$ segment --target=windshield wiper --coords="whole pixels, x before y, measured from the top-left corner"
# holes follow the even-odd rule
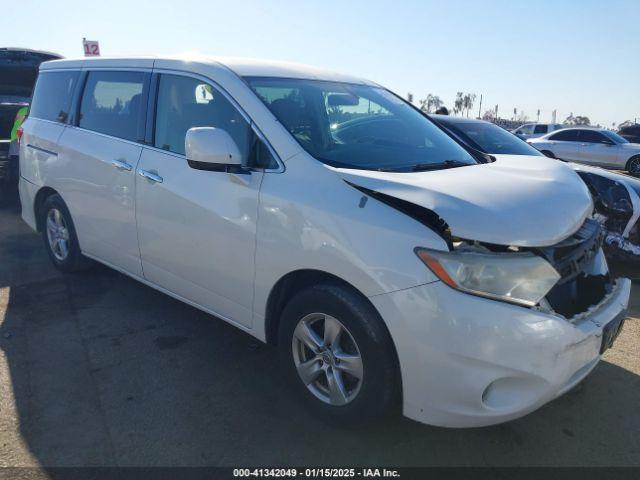
[[[435,163],[416,164],[412,167],[410,171],[423,171],[443,169],[453,168],[471,165],[473,164],[457,160],[444,160],[446,161]]]

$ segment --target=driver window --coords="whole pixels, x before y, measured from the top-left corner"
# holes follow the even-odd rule
[[[155,147],[164,150],[183,155],[185,154],[185,138],[187,130],[193,127],[213,127],[223,129],[233,138],[244,158],[248,158],[251,135],[251,128],[237,109],[217,90],[212,86],[201,80],[189,77],[163,74],[160,78],[158,89],[154,142]]]
[[[580,130],[580,138],[582,142],[589,143],[607,143],[607,139],[599,132],[586,130]]]

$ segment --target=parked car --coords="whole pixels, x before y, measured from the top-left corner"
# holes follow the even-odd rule
[[[524,139],[535,138],[545,135],[552,132],[563,128],[562,124],[534,123],[529,123],[521,126],[516,129],[512,132],[520,138]]]
[[[11,143],[15,136],[14,127],[17,118],[23,115],[29,104],[31,93],[37,76],[40,63],[44,61],[60,58],[60,56],[52,53],[23,49],[10,48],[0,48],[0,203],[13,190],[17,189],[18,179],[18,162],[17,155],[11,150]]]
[[[380,416],[400,401],[405,416],[430,424],[457,427],[488,425],[523,416],[573,387],[592,370],[621,329],[630,293],[630,280],[610,278],[602,250],[601,226],[592,216],[592,200],[586,186],[565,163],[543,157],[487,156],[465,147],[402,98],[370,81],[294,64],[191,56],[187,58],[64,60],[43,63],[20,144],[22,217],[41,234],[52,263],[65,273],[83,269],[91,258],[220,318],[279,349],[283,376],[315,412],[345,423]]]
[[[623,174],[613,172],[603,169],[570,162],[568,165],[575,170],[588,187],[592,196],[598,220],[605,229],[604,245],[607,259],[614,263],[618,271],[634,278],[640,278],[640,193],[640,180]],[[491,155],[500,154],[538,156],[543,155],[524,141],[512,135],[499,126],[485,121],[455,117],[432,115],[432,119],[445,128],[460,141],[469,147]]]
[[[626,171],[633,175],[640,175],[640,144],[633,144],[614,132],[599,128],[567,128],[536,139],[531,139],[527,142],[547,156],[568,161]]]
[[[640,124],[634,124],[632,125],[628,125],[620,129],[617,133],[632,143],[640,144]]]

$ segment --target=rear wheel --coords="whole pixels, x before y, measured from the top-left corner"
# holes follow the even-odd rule
[[[81,254],[74,225],[65,203],[57,193],[48,197],[44,202],[40,211],[41,217],[40,223],[45,247],[54,266],[63,272],[73,272],[83,270],[91,266],[92,262]]]
[[[628,162],[627,161],[626,169],[631,175],[636,176],[640,176],[640,155],[637,155],[631,158],[630,158]]]
[[[343,286],[326,284],[315,286],[298,293],[287,305],[282,314],[279,338],[281,362],[289,382],[311,409],[327,419],[337,420],[341,423],[360,423],[367,419],[381,416],[390,411],[398,397],[400,381],[395,352],[389,333],[374,308],[359,294]]]

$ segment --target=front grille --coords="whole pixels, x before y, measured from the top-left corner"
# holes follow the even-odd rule
[[[539,253],[551,263],[562,277],[546,297],[553,310],[568,318],[585,311],[602,300],[611,288],[608,272],[589,273],[592,262],[602,246],[604,235],[601,225],[593,219],[588,219],[576,233],[559,243],[550,247],[539,249]]]
[[[580,229],[570,237],[557,244],[550,247],[539,249],[543,257],[552,264],[561,276],[560,284],[568,282],[574,279],[582,273],[601,248],[603,242],[604,234],[600,223],[592,219],[587,219]]]

